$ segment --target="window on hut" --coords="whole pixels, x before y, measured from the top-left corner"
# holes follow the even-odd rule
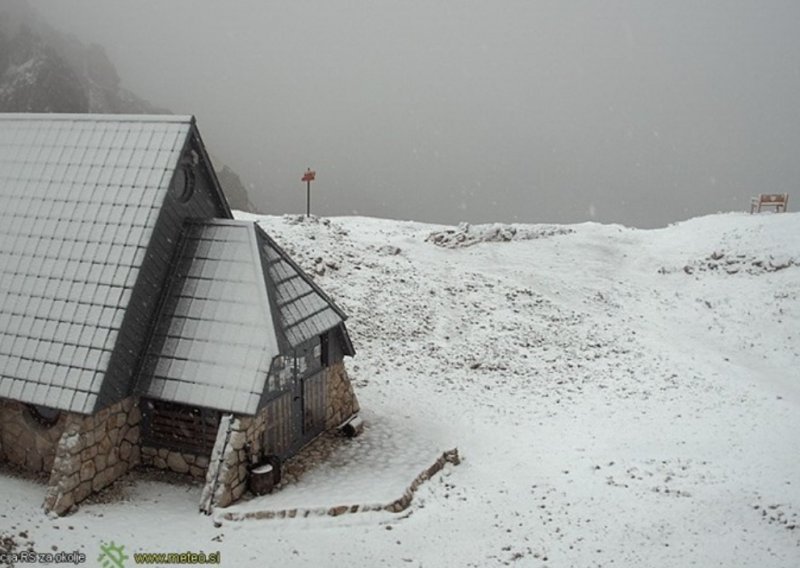
[[[320,336],[320,350],[321,352],[320,363],[322,367],[326,367],[330,365],[329,342],[329,335],[330,334],[326,333]]]
[[[293,387],[294,377],[295,371],[293,358],[281,355],[275,358],[273,361],[269,379],[269,388],[270,392],[279,393],[289,390]]]
[[[322,367],[322,345],[321,338],[318,336],[298,347],[295,351],[295,362],[297,369],[297,374],[298,378],[305,378],[319,371]]]

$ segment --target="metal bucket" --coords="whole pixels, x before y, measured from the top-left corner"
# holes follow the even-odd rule
[[[259,496],[270,493],[274,488],[274,484],[275,476],[272,464],[264,463],[266,464],[257,465],[251,468],[249,472],[248,483],[248,487],[252,494]]]

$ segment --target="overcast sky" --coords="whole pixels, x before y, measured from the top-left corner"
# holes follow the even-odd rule
[[[208,149],[240,172],[255,202],[266,214],[304,211],[305,188],[300,178],[307,165],[319,172],[312,199],[312,211],[325,215],[357,214],[448,223],[465,221],[575,222],[594,220],[650,228],[704,213],[746,209],[753,193],[790,191],[800,200],[800,7],[798,0],[736,1],[487,1],[247,0],[30,0],[55,27],[104,46],[128,89],[177,113],[195,114]]]

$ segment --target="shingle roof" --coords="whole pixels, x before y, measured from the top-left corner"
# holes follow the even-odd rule
[[[95,403],[160,207],[192,125],[192,117],[73,115],[0,115],[0,326],[0,396],[65,410],[90,412]]]
[[[272,360],[278,351],[263,275],[254,244],[252,223],[214,221],[206,223],[190,223],[186,228],[180,254],[168,295],[143,370],[142,394],[152,398],[235,412],[256,413]]]
[[[252,222],[215,220],[189,223],[185,229],[182,247],[168,295],[142,373],[141,393],[151,398],[247,414],[257,413],[267,381],[272,359],[281,353],[342,323],[345,318],[339,310],[260,228]]]
[[[334,303],[291,259],[268,235],[259,229],[257,232],[260,252],[267,270],[268,281],[274,294],[274,301],[278,311],[280,325],[282,333],[289,345],[294,347],[340,324],[346,319],[345,315]]]

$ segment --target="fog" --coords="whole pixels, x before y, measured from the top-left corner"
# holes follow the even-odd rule
[[[650,228],[712,211],[747,210],[750,196],[759,192],[793,192],[798,204],[800,172],[800,1],[530,1],[526,2],[311,0],[285,2],[184,0],[37,0],[31,2],[53,26],[105,47],[125,86],[156,105],[196,116],[207,147],[241,175],[253,200],[264,213],[303,212],[306,188],[300,179],[307,166],[318,171],[312,190],[312,212],[323,215],[367,215],[447,223],[462,221],[577,222],[592,220]]]

